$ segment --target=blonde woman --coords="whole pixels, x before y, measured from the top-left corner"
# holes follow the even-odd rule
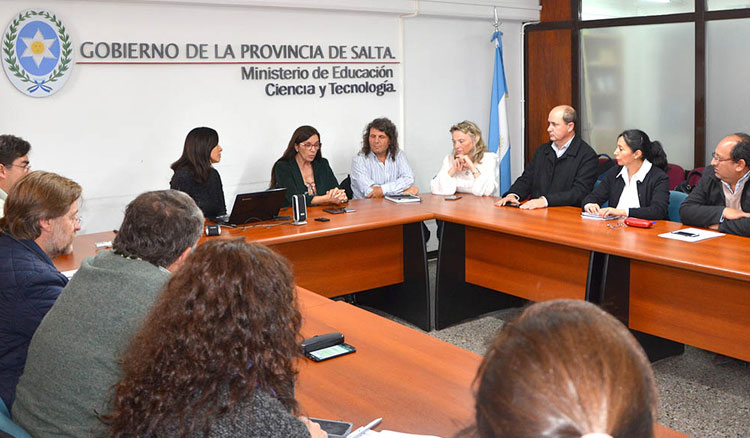
[[[487,147],[482,138],[481,131],[474,122],[463,121],[454,125],[450,129],[453,145],[453,151],[446,156],[439,172],[431,181],[431,193],[439,195],[452,195],[458,192],[469,193],[479,196],[486,196],[497,195],[499,174],[498,157],[495,153],[488,152]]]

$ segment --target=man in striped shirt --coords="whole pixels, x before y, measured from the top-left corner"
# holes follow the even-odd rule
[[[413,185],[414,177],[405,154],[398,146],[398,136],[396,126],[387,118],[378,118],[369,123],[363,133],[362,149],[353,159],[351,169],[351,180],[354,199],[375,198],[396,194],[418,194],[418,188]]]

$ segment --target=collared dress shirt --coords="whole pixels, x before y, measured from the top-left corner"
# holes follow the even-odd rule
[[[623,179],[625,185],[616,208],[625,210],[627,215],[629,216],[629,209],[641,207],[638,194],[637,182],[643,182],[646,176],[651,169],[652,165],[647,159],[644,159],[640,169],[634,174],[632,178],[628,178],[628,171],[626,166],[623,166],[617,177]]]
[[[372,192],[374,186],[380,186],[384,195],[400,194],[414,184],[413,172],[409,164],[405,153],[399,149],[396,154],[394,160],[389,150],[385,162],[381,163],[375,154],[371,152],[366,155],[360,152],[352,159],[351,174],[352,191],[355,199],[363,199]]]

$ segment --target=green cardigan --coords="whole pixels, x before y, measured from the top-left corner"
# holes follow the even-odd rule
[[[282,187],[287,188],[287,191],[284,203],[284,208],[292,205],[292,196],[296,194],[304,194],[307,206],[311,205],[313,196],[307,194],[307,188],[305,184],[300,170],[295,158],[288,160],[280,160],[275,163],[273,170],[277,187]],[[327,160],[323,157],[313,160],[312,165],[317,194],[324,195],[329,190],[338,186],[337,180]]]

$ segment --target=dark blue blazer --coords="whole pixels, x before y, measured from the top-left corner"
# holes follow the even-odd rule
[[[637,189],[640,208],[629,208],[629,217],[656,220],[668,219],[669,193],[669,178],[662,169],[652,166],[643,181],[637,183]],[[624,166],[615,166],[606,172],[598,186],[582,201],[582,207],[589,203],[595,203],[601,205],[608,201],[610,207],[616,207],[625,186],[625,181],[617,176]]]
[[[32,240],[17,240],[5,234],[0,234],[0,396],[10,410],[15,397],[15,389],[25,365],[29,344],[42,319],[52,306],[68,281],[66,277],[58,271],[46,253]]]

